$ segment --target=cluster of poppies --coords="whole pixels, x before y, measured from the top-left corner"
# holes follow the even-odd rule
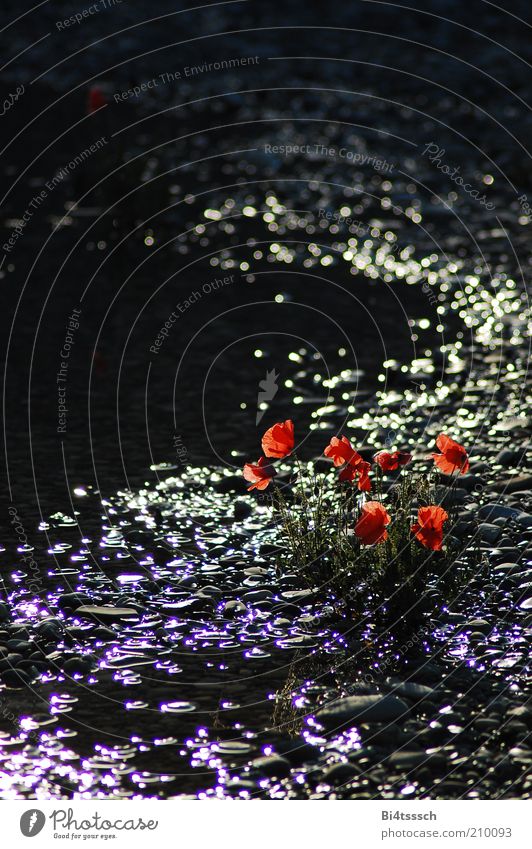
[[[364,545],[373,545],[384,541],[388,538],[387,526],[391,523],[391,518],[384,506],[378,501],[368,501],[362,506],[360,518],[355,526],[355,534]],[[418,521],[411,526],[411,531],[419,542],[425,547],[434,550],[441,550],[443,542],[443,524],[448,518],[448,514],[441,506],[430,505],[418,508]]]
[[[248,490],[267,488],[276,473],[272,460],[285,458],[291,454],[294,448],[294,425],[291,419],[275,424],[265,432],[262,441],[263,456],[255,463],[245,464],[243,471],[244,477],[250,484]],[[324,455],[332,460],[335,467],[339,468],[339,481],[356,484],[361,492],[371,492],[370,462],[364,460],[345,436],[332,438],[324,451]],[[361,507],[361,514],[354,530],[356,535],[364,545],[373,545],[385,541],[388,536],[387,527],[392,521],[384,506],[378,501],[368,501]],[[443,539],[443,524],[448,518],[447,512],[440,506],[431,505],[418,508],[418,521],[411,526],[412,533],[424,547],[434,550],[441,550]],[[446,474],[465,474],[469,468],[468,456],[464,447],[443,433],[436,438],[436,445],[440,452],[431,455],[437,467]],[[395,471],[411,462],[412,454],[399,451],[390,452],[380,451],[372,459],[384,474]]]

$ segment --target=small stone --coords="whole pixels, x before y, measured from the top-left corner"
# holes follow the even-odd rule
[[[22,654],[11,652],[4,659],[7,665],[3,668],[12,668],[18,666],[19,662],[20,662],[24,659]]]
[[[250,567],[244,569],[244,574],[249,577],[263,577],[269,574],[267,568],[254,566]]]
[[[34,645],[28,641],[24,640],[16,639],[11,639],[7,641],[7,647],[14,652],[23,654],[31,651],[34,647]]]
[[[519,721],[514,719],[510,721],[502,727],[501,732],[504,737],[514,738],[519,741],[526,739],[528,735],[528,729],[525,723]]]
[[[493,521],[494,519],[503,518],[505,519],[512,518],[520,514],[520,510],[509,506],[497,503],[489,503],[482,506],[478,509],[478,514],[481,519],[486,520]]]
[[[505,448],[498,453],[495,458],[495,463],[501,465],[505,467],[509,467],[515,465],[519,462],[521,455],[518,451],[511,449]]]
[[[38,635],[47,639],[57,639],[61,637],[63,633],[63,625],[56,617],[51,617],[41,621],[36,625],[35,630]]]
[[[448,797],[453,798],[459,797],[466,794],[468,788],[465,781],[447,779],[439,784],[437,786],[437,793],[436,798],[442,798],[444,799]]]
[[[495,567],[495,571],[504,573],[505,576],[510,575],[519,575],[523,572],[524,564],[522,565],[517,562],[505,562],[499,564]]]
[[[76,655],[68,658],[63,665],[63,670],[67,675],[78,674],[86,674],[90,672],[92,667],[91,661],[85,657]]]
[[[408,676],[417,681],[423,682],[427,681],[431,683],[441,681],[443,675],[442,671],[435,663],[429,662],[425,662],[416,669],[413,669]]]
[[[476,474],[468,474],[460,476],[460,486],[470,492],[474,491],[479,492],[486,487],[486,483],[485,479],[480,476]]]
[[[306,600],[310,600],[314,595],[313,590],[289,590],[291,591],[282,592],[280,597],[284,600],[291,602],[302,602]]]
[[[469,639],[470,643],[476,644],[483,643],[485,636],[483,632],[476,631],[472,631],[469,635]],[[485,643],[481,648],[479,645],[478,649],[485,647]]]
[[[127,669],[131,669],[142,666],[152,665],[154,661],[153,659],[145,656],[126,654],[122,655],[114,656],[110,659],[106,661],[106,665],[110,668]]]
[[[269,777],[285,777],[290,774],[291,766],[289,761],[284,757],[277,755],[271,755],[258,758],[252,761],[251,765],[253,769],[262,774]]]
[[[187,575],[182,577],[177,583],[177,586],[182,587],[189,588],[193,588],[197,586],[197,579],[191,575]]]
[[[492,485],[493,491],[500,492],[511,493],[521,491],[530,491],[532,488],[532,475],[520,475],[518,476],[514,476],[498,481]]]
[[[529,530],[532,526],[532,516],[526,513],[522,512],[517,515],[514,520],[519,527],[524,530]]]
[[[532,597],[531,597],[519,603],[519,607],[524,610],[531,610],[532,608]]]
[[[413,751],[404,750],[406,751],[401,751],[393,752],[389,759],[390,766],[407,770],[422,766],[428,765],[432,757],[424,751],[411,750]],[[440,756],[441,760],[445,763],[445,758]]]
[[[302,648],[313,648],[318,645],[317,641],[311,635],[297,635],[299,636],[290,637],[280,640],[278,644],[281,648],[293,649]]]
[[[518,719],[522,722],[526,723],[530,727],[532,727],[532,709],[524,705],[521,705],[508,709],[506,715],[510,717]]]
[[[32,658],[34,659],[25,659],[19,662],[17,666],[17,671],[22,669],[26,671],[34,678],[39,673],[47,671],[49,668],[49,664],[45,661],[39,660]]]
[[[328,784],[343,784],[356,777],[360,774],[359,768],[350,763],[345,763],[344,762],[334,764],[326,769],[323,773],[322,778],[323,781]]]
[[[102,625],[95,628],[91,633],[93,635],[99,639],[104,640],[113,640],[117,638],[117,633],[110,628],[106,627]]]
[[[215,598],[221,595],[221,590],[217,587],[209,586],[205,586],[195,592],[194,596],[201,598]]]
[[[236,520],[242,520],[249,517],[252,512],[252,506],[246,501],[239,499],[237,499],[234,504],[233,509],[233,513]]]
[[[490,544],[495,544],[500,537],[502,532],[498,526],[488,523],[481,523],[478,527],[479,537],[484,541]]]
[[[462,541],[466,537],[471,535],[475,532],[476,526],[474,522],[470,521],[466,521],[458,520],[453,526],[453,534],[458,540]]]
[[[257,788],[253,782],[240,779],[230,780],[226,785],[225,790],[230,795],[235,795],[239,794],[243,791],[249,794],[256,792]],[[198,798],[195,796],[190,796],[190,800]],[[187,797],[179,797],[183,799]]]
[[[237,600],[231,600],[226,602],[223,609],[223,612],[225,615],[232,616],[236,615],[240,613],[245,613],[247,610],[246,605],[241,602]]]
[[[279,753],[290,761],[294,765],[300,766],[306,763],[317,761],[320,756],[320,751],[319,747],[299,740],[287,739],[286,741],[276,742],[276,747]]]
[[[480,717],[473,722],[474,727],[480,731],[486,732],[490,732],[500,728],[500,720],[491,719],[486,717]]]
[[[432,688],[425,685],[413,682],[394,682],[390,679],[387,679],[387,683],[391,685],[393,689],[393,694],[406,698],[412,701],[419,701],[433,697],[438,692]]]
[[[436,499],[437,503],[446,506],[460,505],[465,502],[469,494],[467,490],[463,488],[454,486],[453,487],[439,486],[436,489]]]
[[[1,681],[9,687],[17,689],[27,686],[32,681],[32,676],[26,670],[10,669],[6,669],[0,673]]]
[[[246,592],[242,597],[244,602],[248,604],[252,605],[257,602],[271,599],[272,596],[272,592],[268,590],[258,590]]]
[[[234,493],[243,494],[247,493],[247,485],[243,477],[235,475],[227,475],[215,484],[215,488],[218,492],[225,493]]]
[[[509,750],[509,757],[521,763],[528,764],[532,763],[532,749],[526,748],[522,746],[518,746]]]
[[[319,710],[316,715],[318,722],[326,728],[334,728],[342,726],[348,723],[355,724],[378,722],[392,722],[398,719],[403,718],[409,714],[409,707],[404,701],[394,695],[362,695],[360,696],[352,696],[340,699]]]
[[[76,611],[76,616],[83,618],[93,619],[105,622],[110,622],[119,621],[122,619],[127,619],[138,618],[139,615],[136,609],[125,607],[115,607],[91,605],[82,605]]]
[[[492,626],[487,620],[478,618],[480,619],[473,619],[468,621],[465,626],[467,629],[471,629],[473,631],[477,631],[483,634],[491,632]]]
[[[90,596],[84,593],[67,593],[61,595],[58,599],[58,605],[61,610],[75,610],[81,606],[89,604],[92,600]]]

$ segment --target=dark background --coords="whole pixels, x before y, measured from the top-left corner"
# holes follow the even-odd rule
[[[304,157],[286,161],[260,152],[265,143],[340,143],[346,138],[395,163],[397,202],[410,172],[420,181],[415,194],[429,201],[443,178],[397,137],[422,145],[436,138],[449,160],[477,178],[496,163],[501,171],[491,192],[502,220],[519,193],[530,191],[530,167],[525,153],[532,127],[528,100],[532,46],[528,4],[515,2],[500,11],[489,2],[411,2],[408,7],[377,2],[235,2],[186,12],[196,4],[157,2],[120,3],[60,32],[55,24],[85,6],[55,1],[23,14],[30,4],[2,3],[2,100],[23,83],[24,95],[2,116],[2,245],[33,197],[57,171],[103,134],[111,140],[47,197],[2,265],[1,345],[5,367],[5,456],[10,476],[6,494],[25,514],[35,518],[69,507],[69,488],[92,483],[104,494],[154,478],[149,464],[175,461],[174,436],[182,437],[188,464],[242,462],[238,454],[256,450],[255,397],[266,367],[281,369],[283,379],[297,373],[297,367],[285,365],[297,338],[304,337],[334,370],[341,337],[332,322],[338,321],[353,350],[348,367],[362,367],[369,392],[385,356],[413,356],[409,328],[393,294],[357,277],[357,308],[343,267],[326,270],[337,289],[305,274],[300,261],[278,270],[264,259],[253,263],[254,283],[239,270],[211,266],[210,258],[226,251],[239,262],[253,260],[247,240],[273,241],[260,218],[238,218],[233,232],[211,224],[204,238],[180,235],[204,221],[203,211],[233,196],[237,209],[275,189],[281,202],[313,213],[323,204],[336,209],[343,190],[329,184],[350,185],[354,175],[345,163],[314,162]],[[425,218],[428,235],[403,220],[400,237],[404,244],[434,240],[463,257],[475,255],[458,222],[435,203]],[[112,94],[188,65],[256,55],[261,62],[233,71],[207,72],[117,104]],[[81,303],[82,315],[69,365],[67,434],[57,435],[56,375],[68,317]],[[148,350],[175,304],[211,280],[235,272],[235,283],[199,302],[180,319],[156,357]],[[424,315],[426,299],[406,286],[399,299],[407,315]],[[87,112],[88,92],[97,85],[108,105],[95,115]],[[486,212],[459,199],[474,229],[486,226]],[[287,394],[281,391],[271,410],[271,420],[289,415]],[[281,309],[271,301],[278,292],[327,316],[285,303]],[[375,211],[370,196],[362,199],[357,215],[367,221]],[[317,400],[300,408],[303,426]],[[260,345],[267,357],[258,361],[251,352]],[[494,262],[501,261],[497,243],[492,243]],[[258,152],[240,156],[233,151],[249,148]],[[76,209],[62,221],[73,201]],[[311,238],[297,231],[294,240]]]

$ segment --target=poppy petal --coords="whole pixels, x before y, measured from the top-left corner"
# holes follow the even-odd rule
[[[363,505],[360,517],[355,526],[355,534],[364,545],[372,545],[386,540],[388,535],[386,529],[391,520],[389,515],[383,505],[378,502],[370,502]]]
[[[262,440],[262,448],[266,457],[279,459],[288,456],[292,451],[294,447],[294,425],[292,420],[287,420],[284,422],[279,422],[275,424],[264,433]]]

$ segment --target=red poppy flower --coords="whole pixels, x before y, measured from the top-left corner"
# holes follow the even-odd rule
[[[252,484],[248,487],[248,491],[255,489],[263,490],[267,488],[271,480],[276,474],[273,465],[269,463],[265,457],[261,457],[255,464],[250,463],[244,465],[243,472],[244,478]]]
[[[349,463],[340,471],[339,478],[342,481],[353,482],[356,478],[358,482],[357,485],[360,491],[371,491],[371,481],[369,477],[370,463],[361,459],[355,466]]]
[[[336,467],[348,462],[355,466],[359,461],[363,461],[361,457],[352,446],[347,437],[343,436],[340,438],[336,437],[332,437],[329,444],[324,451],[324,455],[332,459]]]
[[[393,452],[379,451],[374,457],[374,461],[379,465],[383,472],[394,471],[401,467],[406,465],[411,461],[412,457],[411,453],[397,451]]]
[[[453,474],[457,469],[460,475],[467,472],[469,468],[468,456],[464,447],[445,434],[441,433],[436,440],[436,444],[442,453],[440,454],[433,453],[432,456],[436,465],[446,474]]]
[[[283,458],[289,455],[292,451],[294,447],[294,425],[292,420],[286,420],[284,423],[280,422],[275,424],[266,431],[262,439],[262,448],[266,457],[275,458]]]
[[[363,505],[360,517],[355,527],[355,534],[360,539],[363,544],[368,545],[379,543],[387,539],[388,535],[385,527],[390,524],[391,519],[383,505],[375,501],[370,501]]]
[[[90,115],[107,104],[107,99],[102,89],[98,86],[92,86],[88,91],[87,110]]]
[[[443,537],[443,524],[448,518],[448,514],[441,506],[430,506],[420,507],[418,511],[418,522],[411,526],[411,530],[422,545],[433,550],[441,550]]]
[[[343,436],[340,438],[336,437],[332,437],[329,444],[324,451],[324,455],[331,458],[336,467],[346,464],[339,476],[339,480],[352,482],[358,478],[358,489],[362,491],[369,491],[371,488],[371,482],[368,474],[370,466],[353,447],[347,437]]]

